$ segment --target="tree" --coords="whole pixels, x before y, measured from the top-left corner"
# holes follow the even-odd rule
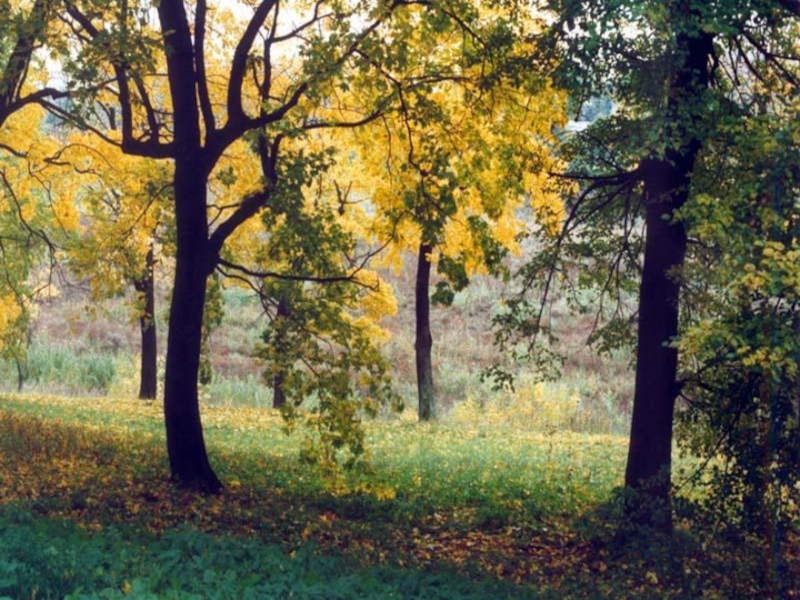
[[[0,300],[3,309],[0,318],[0,354],[16,363],[18,372],[18,389],[22,389],[26,374],[27,349],[30,342],[30,322],[35,313],[34,299],[54,291],[53,280],[61,249],[78,224],[78,215],[68,198],[74,190],[74,180],[53,157],[57,155],[58,147],[43,130],[44,111],[35,106],[25,105],[8,118],[0,129]]]
[[[383,116],[357,133],[361,151],[362,171],[370,174],[371,195],[384,220],[383,228],[393,234],[397,248],[410,248],[417,256],[415,291],[415,351],[420,421],[434,419],[436,409],[430,319],[431,304],[450,305],[456,292],[465,289],[474,273],[488,272],[498,277],[506,272],[502,261],[509,251],[518,249],[517,239],[524,227],[518,216],[527,197],[543,227],[557,227],[562,204],[545,175],[552,166],[553,128],[565,124],[563,97],[534,69],[519,70],[519,63],[530,49],[523,41],[538,24],[497,11],[488,13],[467,35],[453,37],[450,31],[438,31],[435,23],[417,28],[409,44],[417,51],[402,64],[410,73],[435,60],[435,47],[448,49],[437,68],[442,75],[431,89],[406,90],[398,85],[399,111]],[[442,277],[431,296],[431,270],[435,262]]]
[[[157,366],[157,334],[155,320],[155,269],[157,258],[164,244],[163,235],[172,220],[169,211],[170,174],[163,164],[141,158],[125,156],[116,146],[104,142],[93,135],[77,133],[71,136],[59,159],[69,162],[82,182],[76,201],[82,211],[83,223],[68,248],[70,266],[76,273],[89,279],[92,297],[95,301],[124,293],[126,286],[131,285],[136,293],[131,310],[139,323],[141,343],[139,399],[155,399],[158,391]]]
[[[395,22],[391,18],[404,2],[373,5],[343,2],[315,3],[285,18],[278,1],[265,0],[252,7],[252,15],[236,37],[226,31],[227,39],[214,38],[213,19],[236,19],[213,9],[203,0],[194,7],[192,23],[188,8],[181,0],[166,0],[158,5],[160,37],[153,36],[140,9],[130,5],[79,8],[70,4],[68,15],[86,46],[73,63],[75,81],[97,79],[102,69],[115,80],[120,119],[120,145],[127,154],[172,160],[176,243],[175,277],[170,311],[165,386],[165,421],[172,478],[180,485],[214,492],[222,487],[208,460],[200,419],[197,389],[206,283],[232,234],[266,208],[285,183],[282,178],[303,154],[283,151],[285,143],[310,131],[331,127],[351,127],[374,120],[398,98],[391,88],[345,106],[337,94],[353,81],[375,77],[390,64],[399,45],[386,42],[404,37],[418,20]],[[231,145],[247,136],[256,145],[264,176],[261,188],[242,198],[233,199],[215,213],[207,183],[220,174],[220,159]],[[438,19],[442,27],[459,27],[460,6],[416,6],[419,13]],[[156,105],[150,90],[158,89],[155,63],[166,63],[166,86]],[[427,73],[407,83],[411,87],[431,83],[437,74]],[[76,119],[69,109],[50,103],[47,107],[62,117]],[[221,104],[213,102],[216,94],[225,99]],[[215,63],[211,56],[226,57]],[[91,128],[84,118],[81,125]]]
[[[18,387],[21,391],[25,376],[25,363],[29,339],[28,330],[32,307],[31,300],[39,290],[29,285],[29,276],[47,251],[50,255],[50,265],[54,264],[55,245],[52,234],[59,231],[58,215],[47,211],[47,205],[53,201],[46,186],[37,187],[48,150],[54,149],[39,135],[42,113],[32,105],[43,98],[63,98],[65,93],[46,86],[32,91],[29,79],[35,52],[45,42],[58,9],[58,2],[49,0],[35,0],[31,6],[8,1],[0,3],[0,114],[0,218],[1,224],[0,245],[2,280],[0,287],[0,333],[2,354],[16,362],[18,370]],[[17,123],[8,122],[13,115],[17,117]],[[53,208],[63,209],[63,204]]]
[[[800,390],[797,372],[798,345],[797,274],[800,166],[798,162],[798,101],[792,92],[800,80],[798,45],[790,19],[773,20],[769,12],[754,19],[741,38],[753,50],[731,57],[732,66],[738,67],[741,87],[732,101],[736,109],[718,120],[707,138],[703,160],[694,177],[698,191],[681,213],[694,242],[690,245],[687,262],[693,285],[686,288],[684,330],[676,345],[681,355],[681,396],[685,408],[678,414],[680,447],[712,464],[702,478],[707,491],[700,502],[708,519],[721,524],[727,534],[755,539],[772,549],[764,563],[762,589],[775,596],[786,595],[784,549],[799,498],[797,485],[800,474]]]
[[[777,18],[781,6],[731,1],[712,5],[692,2],[667,4],[579,3],[556,5],[558,40],[567,50],[561,81],[570,88],[577,103],[609,92],[619,110],[571,139],[565,149],[572,166],[563,177],[583,184],[569,203],[568,216],[556,241],[523,271],[526,286],[535,287],[535,279],[544,271],[545,292],[565,257],[589,262],[592,271],[581,275],[580,283],[599,290],[601,319],[607,324],[593,336],[607,346],[622,341],[630,323],[623,307],[632,282],[639,281],[636,350],[636,386],[626,480],[627,488],[642,491],[628,507],[633,520],[670,532],[672,525],[670,498],[672,432],[676,397],[681,391],[676,343],[682,323],[679,307],[690,271],[686,261],[689,230],[683,211],[703,191],[699,175],[713,152],[726,152],[707,145],[718,125],[733,114],[750,119],[750,108],[741,104],[748,95],[744,74],[755,56],[767,57],[774,82],[785,78],[789,72],[781,62],[782,54],[769,52],[764,31],[788,37]],[[541,313],[513,317],[527,331],[539,332]],[[740,61],[730,66],[722,57],[722,46]],[[638,233],[639,218],[644,220],[644,236]],[[608,311],[603,299],[610,296],[614,301]]]
[[[306,193],[280,198],[263,216],[267,238],[263,246],[262,269],[269,265],[271,273],[250,271],[270,322],[257,355],[266,363],[265,380],[277,386],[285,401],[279,408],[291,426],[303,414],[297,410],[305,402],[310,403],[304,419],[315,435],[307,437],[302,450],[303,457],[332,469],[344,459],[346,465],[356,465],[364,451],[364,435],[358,424],[359,414],[375,415],[380,405],[399,402],[391,388],[389,364],[381,355],[379,348],[388,335],[380,327],[380,318],[397,310],[391,288],[366,264],[376,251],[368,246],[359,222],[369,222],[355,205],[348,206],[343,186],[326,175],[306,188]]]
[[[668,17],[676,31],[674,41],[675,73],[668,87],[664,132],[678,141],[667,146],[663,156],[644,159],[639,166],[647,231],[639,296],[639,306],[636,381],[628,458],[625,479],[626,486],[634,489],[645,488],[651,499],[666,504],[661,509],[672,515],[669,507],[673,417],[678,388],[677,373],[677,350],[670,346],[678,331],[681,278],[686,252],[687,236],[684,224],[677,215],[689,197],[692,176],[702,144],[699,126],[710,81],[710,62],[713,52],[713,36],[698,27],[700,13],[693,9],[688,12],[674,11]],[[672,528],[669,515],[659,527]]]

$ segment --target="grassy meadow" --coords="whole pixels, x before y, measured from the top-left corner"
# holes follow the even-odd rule
[[[401,292],[400,314],[388,325],[393,334],[387,348],[408,407],[402,414],[387,413],[365,423],[368,463],[357,470],[328,472],[302,461],[300,451],[306,431],[302,426],[287,432],[251,355],[262,326],[256,307],[237,291],[226,291],[226,321],[212,339],[215,382],[203,390],[202,413],[211,460],[227,486],[221,496],[196,496],[170,486],[160,404],[136,400],[136,329],[120,299],[95,308],[90,320],[80,292],[66,293],[40,310],[23,394],[15,393],[16,365],[0,364],[3,388],[0,404],[0,598],[137,598],[737,598],[775,596],[770,590],[800,588],[775,579],[768,549],[738,545],[696,527],[690,511],[681,512],[679,533],[669,541],[644,530],[623,541],[615,534],[619,487],[624,473],[630,385],[629,359],[622,354],[600,360],[584,347],[586,324],[576,319],[562,339],[568,358],[561,381],[543,385],[521,370],[515,393],[496,392],[480,381],[480,370],[494,359],[487,319],[497,290],[480,281],[447,310],[436,310],[438,379],[443,405],[437,423],[421,425],[415,419],[410,303]],[[683,459],[677,470],[693,468],[690,460]],[[400,277],[399,291],[410,288]]]
[[[603,518],[624,468],[625,440],[618,436],[527,431],[510,423],[487,424],[478,418],[423,427],[407,419],[367,422],[370,466],[357,472],[324,473],[300,460],[298,449],[303,432],[285,433],[279,416],[271,410],[208,406],[203,409],[210,455],[228,485],[223,495],[206,497],[182,492],[169,485],[159,406],[135,400],[5,395],[0,399],[0,564],[0,598],[266,598],[291,596],[305,598],[562,598],[756,597],[762,592],[756,556],[750,568],[721,542],[705,546],[687,530],[670,541],[658,538],[633,546],[616,544]]]

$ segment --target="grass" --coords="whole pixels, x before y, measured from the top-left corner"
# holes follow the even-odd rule
[[[621,544],[616,523],[626,450],[632,380],[629,355],[621,351],[600,359],[585,345],[592,319],[564,318],[557,302],[551,314],[563,321],[560,350],[567,356],[560,381],[542,384],[520,364],[514,393],[495,391],[480,381],[481,370],[497,358],[488,319],[501,292],[496,281],[479,278],[446,309],[433,310],[435,376],[440,400],[438,424],[418,425],[415,417],[412,274],[410,269],[391,279],[399,298],[400,314],[386,322],[392,336],[384,351],[393,365],[395,386],[406,400],[408,412],[365,423],[369,465],[357,471],[323,472],[301,461],[302,427],[287,435],[251,351],[265,324],[253,299],[237,289],[225,290],[226,317],[211,342],[215,381],[201,391],[203,421],[212,464],[228,485],[220,497],[190,495],[168,485],[161,405],[129,400],[138,390],[137,329],[123,300],[114,298],[87,320],[86,299],[76,290],[42,308],[30,351],[28,395],[0,394],[0,600],[8,598],[338,598],[697,598],[799,597],[800,585],[780,581],[768,548],[739,540],[732,543],[698,527],[689,513],[680,513],[678,536],[668,540],[643,530]],[[0,380],[6,391],[16,388],[16,365],[0,360]],[[694,463],[677,460],[676,474]],[[165,349],[164,328],[159,328],[160,348]],[[684,497],[702,493],[686,487]]]
[[[29,512],[12,509],[0,509],[0,531],[4,532],[0,555],[0,599],[6,592],[29,598],[64,598],[68,600],[111,599],[173,599],[310,598],[342,599],[363,598],[460,598],[477,600],[491,596],[507,598],[534,598],[534,593],[499,582],[485,581],[478,583],[452,573],[430,573],[381,567],[360,568],[340,558],[319,556],[309,546],[288,555],[278,547],[231,536],[215,537],[188,529],[171,531],[159,536],[138,532],[129,528],[108,527],[99,536],[68,523],[34,519]]]
[[[324,473],[298,459],[303,431],[287,435],[274,411],[226,406],[203,406],[203,415],[212,462],[228,485],[221,496],[204,497],[178,490],[168,484],[160,406],[121,399],[3,395],[0,404],[0,597],[73,598],[180,598],[249,597],[352,598],[611,597],[615,598],[762,597],[760,556],[714,542],[702,546],[686,525],[673,541],[642,533],[642,542],[632,550],[606,536],[597,511],[611,502],[622,474],[625,446],[624,438],[565,432],[531,432],[512,418],[501,420],[490,410],[467,412],[447,422],[425,427],[405,418],[366,423],[371,466],[358,472]],[[30,578],[43,582],[33,594]],[[181,569],[157,567],[176,563]]]

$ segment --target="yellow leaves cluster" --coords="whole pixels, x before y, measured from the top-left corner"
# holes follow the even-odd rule
[[[5,332],[15,327],[19,318],[22,316],[23,312],[17,297],[12,294],[6,294],[0,298],[0,351],[6,343],[6,337]]]
[[[466,99],[459,85],[441,83],[429,96],[429,100],[437,105],[443,117],[406,121],[399,115],[392,115],[352,133],[353,142],[359,150],[357,161],[361,184],[378,210],[377,219],[391,215],[390,227],[399,246],[416,249],[423,228],[445,215],[438,248],[448,257],[465,257],[468,274],[483,270],[480,242],[469,228],[468,219],[477,216],[486,222],[494,239],[511,252],[518,252],[518,237],[527,225],[520,218],[520,209],[529,202],[542,229],[552,236],[557,232],[565,215],[561,198],[565,190],[559,188],[551,176],[558,166],[552,155],[554,141],[551,131],[566,120],[564,96],[548,86],[534,93],[505,88],[492,90],[492,98],[479,101]],[[386,261],[397,265],[397,256],[390,254]],[[447,214],[449,202],[455,203],[455,210]],[[408,110],[414,110],[409,98]]]
[[[369,270],[362,270],[356,274],[356,281],[361,285],[366,287],[367,291],[361,301],[360,306],[366,316],[375,321],[379,321],[383,317],[396,315],[398,307],[397,301],[390,284],[381,278],[377,272]]]
[[[0,198],[3,202],[2,210],[17,215],[30,224],[41,215],[47,215],[56,227],[61,227],[60,219],[64,220],[63,227],[68,230],[75,221],[70,211],[60,200],[63,194],[62,190],[70,191],[69,176],[64,168],[51,162],[57,154],[59,147],[56,140],[42,132],[41,123],[45,115],[43,109],[33,106],[26,106],[6,121],[0,131],[0,143],[22,156],[12,156],[7,160],[3,160],[0,169],[3,179],[0,189]]]

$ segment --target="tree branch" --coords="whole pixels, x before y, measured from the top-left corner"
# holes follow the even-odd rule
[[[205,59],[205,34],[207,10],[207,4],[206,0],[198,0],[196,8],[194,32],[195,36],[194,47],[195,65],[198,95],[201,110],[206,129],[206,138],[210,137],[215,132],[216,128],[215,119],[211,103],[206,72]]]
[[[227,97],[228,125],[234,124],[233,129],[240,129],[247,120],[242,104],[242,88],[246,72],[248,55],[258,33],[270,12],[277,4],[277,0],[262,0],[258,6],[246,29],[238,43],[231,64]]]

